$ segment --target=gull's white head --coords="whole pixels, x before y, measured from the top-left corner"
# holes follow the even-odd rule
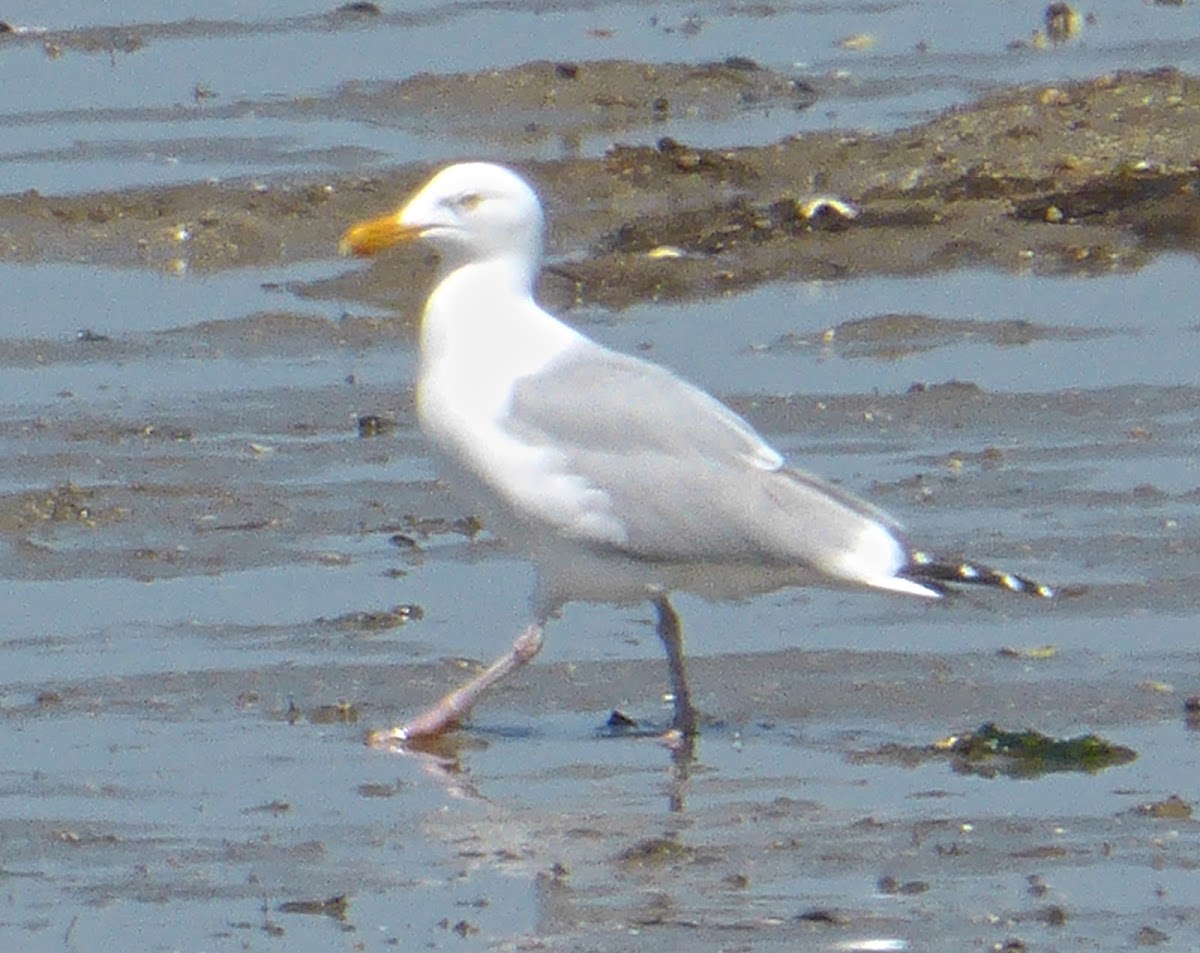
[[[396,213],[353,225],[342,238],[339,248],[343,254],[370,255],[399,242],[419,239],[428,242],[439,251],[446,271],[468,264],[497,258],[516,259],[532,270],[542,248],[543,214],[536,194],[524,180],[509,169],[491,163],[461,163],[442,169]]]

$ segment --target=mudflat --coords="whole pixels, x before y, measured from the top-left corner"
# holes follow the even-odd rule
[[[93,300],[77,302],[79,334],[13,337],[0,360],[11,380],[0,428],[0,567],[14,591],[0,695],[4,734],[0,929],[29,949],[82,949],[121,941],[149,949],[476,947],[551,949],[888,949],[1188,947],[1200,930],[1194,889],[1197,659],[1197,380],[1174,370],[1196,326],[1160,327],[1131,300],[1120,325],[1088,315],[933,314],[898,306],[760,339],[730,319],[727,338],[699,341],[711,365],[796,360],[795,384],[783,394],[744,371],[722,396],[797,458],[903,517],[920,540],[989,558],[1063,587],[1055,603],[972,596],[935,607],[839,593],[781,593],[738,606],[681,605],[704,727],[694,759],[678,759],[656,742],[665,679],[647,608],[573,607],[549,628],[547,654],[436,754],[395,758],[362,747],[362,734],[424,704],[506,643],[522,622],[527,571],[441,489],[415,430],[406,375],[431,262],[404,252],[281,284],[283,306],[195,321],[181,312],[153,331],[127,332]],[[673,323],[776,287],[1000,273],[1012,282],[1133,277],[1168,262],[1185,274],[1197,244],[1200,81],[1171,69],[1007,90],[896,133],[810,133],[767,146],[712,149],[670,139],[554,161],[518,161],[548,203],[551,262],[540,279],[541,300],[600,336],[628,312],[652,357],[679,367],[640,308],[682,306]],[[396,205],[431,169],[416,163],[380,173],[287,176],[51,196],[19,192],[0,197],[0,263],[28,266],[79,265],[201,280],[330,260],[347,223]],[[330,108],[442,110],[460,122],[565,136],[612,135],[680,108],[714,116],[747,100],[806,109],[810,90],[737,58],[697,68],[616,61],[554,63],[340,90]],[[1020,776],[963,765],[935,743],[991,721],[1065,738],[1093,731],[1136,752],[1124,766]],[[1092,347],[1168,371],[1079,385],[1063,362]],[[972,348],[1044,368],[1045,386],[1013,391],[977,383]],[[915,355],[939,355],[938,376],[883,389],[875,382]],[[842,366],[851,384],[829,393],[804,386],[804,362]],[[614,707],[638,723],[633,730],[606,726]]]

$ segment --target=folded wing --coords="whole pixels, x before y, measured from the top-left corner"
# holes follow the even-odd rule
[[[579,494],[574,518],[559,521],[556,531],[601,547],[614,547],[635,558],[672,562],[802,564],[841,580],[930,595],[930,589],[895,576],[907,563],[907,551],[894,522],[870,505],[809,474],[785,466],[782,458],[739,416],[702,391],[659,366],[588,344],[572,349],[535,374],[518,380],[502,426],[511,438],[537,450]]]

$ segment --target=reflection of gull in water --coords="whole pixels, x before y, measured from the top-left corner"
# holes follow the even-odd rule
[[[372,744],[394,745],[443,732],[463,720],[484,690],[538,654],[546,621],[569,600],[651,601],[658,612],[658,631],[667,651],[675,703],[674,728],[686,738],[697,729],[684,672],[681,628],[667,593],[681,589],[712,598],[736,597],[786,586],[820,584],[874,589],[937,598],[947,583],[982,584],[1049,597],[1052,590],[1013,574],[934,558],[908,547],[895,522],[869,504],[789,465],[747,423],[713,398],[657,365],[602,348],[541,309],[531,296],[542,245],[543,217],[537,197],[519,176],[494,164],[470,163],[443,169],[400,212],[351,227],[342,240],[342,252],[368,255],[401,240],[422,239],[441,255],[440,278],[426,305],[421,331],[417,405],[421,426],[440,454],[448,480],[481,507],[495,529],[531,555],[539,572],[532,620],[507,652],[481,674],[406,725],[371,735]]]

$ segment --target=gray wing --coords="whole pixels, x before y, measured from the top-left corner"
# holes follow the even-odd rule
[[[597,497],[625,530],[620,549],[641,558],[669,561],[757,561],[808,564],[840,577],[863,579],[895,571],[891,564],[903,558],[889,552],[883,562],[859,569],[852,565],[868,533],[875,543],[882,530],[889,546],[895,549],[894,523],[868,504],[810,475],[785,467],[782,458],[740,417],[702,391],[659,366],[595,346],[576,349],[515,385],[504,429],[518,441],[559,453],[563,469],[599,491]]]

